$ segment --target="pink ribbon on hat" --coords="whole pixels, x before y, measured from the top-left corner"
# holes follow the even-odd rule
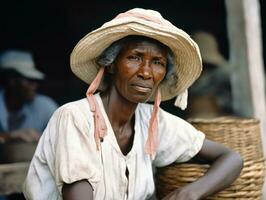
[[[107,133],[107,127],[103,116],[100,110],[100,108],[96,99],[94,95],[93,96],[94,93],[98,88],[101,82],[104,72],[104,67],[101,67],[98,72],[95,78],[90,85],[86,93],[87,99],[89,103],[91,112],[93,113],[94,123],[94,137],[96,144],[97,150],[101,149],[100,148],[100,142]]]
[[[140,19],[144,19],[144,20],[153,22],[158,24],[162,24],[162,21],[159,19],[155,17],[151,16],[136,12],[129,11],[129,12],[122,13],[116,16],[115,19],[117,19],[125,17],[135,17]]]
[[[161,100],[161,95],[159,87],[157,90],[154,104],[153,109],[149,123],[148,132],[148,138],[145,145],[145,153],[149,154],[152,160],[154,160],[156,153],[157,148],[159,143],[158,138],[158,129],[159,131],[157,115],[158,113],[159,107]]]

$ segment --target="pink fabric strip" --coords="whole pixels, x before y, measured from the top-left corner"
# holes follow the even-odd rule
[[[148,138],[145,145],[145,153],[149,154],[153,161],[156,155],[156,152],[159,141],[158,140],[158,122],[157,115],[159,108],[159,107],[161,100],[161,95],[159,87],[157,90],[154,104],[153,109],[149,123],[148,132]]]
[[[96,99],[94,95],[93,96],[94,93],[98,88],[101,82],[104,72],[104,67],[101,67],[98,72],[97,75],[93,81],[90,85],[86,93],[87,99],[89,103],[91,112],[93,113],[94,121],[94,137],[96,144],[97,150],[101,149],[100,148],[100,142],[106,134],[107,132],[107,127],[105,123],[104,119],[100,110],[100,108]]]
[[[115,18],[120,19],[118,18],[129,17],[135,17],[141,19],[143,19],[147,21],[151,21],[155,23],[162,24],[162,22],[158,19],[155,17],[151,17],[151,16],[140,13],[134,12],[124,12],[126,13],[122,13],[115,17]]]

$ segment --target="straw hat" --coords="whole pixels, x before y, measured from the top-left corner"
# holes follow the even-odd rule
[[[5,52],[0,55],[0,69],[5,70],[13,70],[15,71],[26,78],[39,80],[44,79],[45,75],[43,73],[36,69],[31,53],[23,51],[14,50],[10,50]]]
[[[96,63],[96,58],[108,47],[114,42],[128,35],[139,35],[149,37],[157,40],[169,47],[172,51],[174,55],[174,70],[170,72],[171,74],[168,79],[163,81],[160,86],[162,98],[163,101],[170,99],[178,95],[187,95],[186,90],[200,75],[202,68],[202,63],[199,49],[196,43],[191,39],[189,35],[166,20],[161,16],[159,12],[151,10],[147,10],[139,8],[135,8],[124,13],[121,13],[112,20],[104,24],[99,28],[89,33],[79,41],[72,52],[70,61],[72,70],[74,74],[84,81],[89,84],[93,81],[98,71],[99,67]],[[99,89],[102,90],[106,87],[102,84]]]

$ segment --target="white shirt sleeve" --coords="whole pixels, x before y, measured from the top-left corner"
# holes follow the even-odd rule
[[[39,199],[41,200],[48,199],[59,192],[61,195],[61,190],[64,183],[72,183],[81,180],[88,180],[94,189],[100,178],[100,172],[101,168],[100,163],[100,152],[96,150],[96,146],[93,133],[94,132],[93,119],[89,111],[85,115],[82,109],[85,110],[89,108],[79,107],[71,103],[63,106],[56,110],[49,122],[40,140],[30,166],[24,185],[24,194],[27,199]]]
[[[57,137],[55,143],[55,169],[54,169],[56,185],[60,188],[62,187],[63,183],[72,183],[81,180],[88,180],[93,188],[100,178],[100,151],[97,151],[93,132],[94,134],[93,120],[92,116],[86,116],[82,115],[78,109],[74,105],[72,107],[61,109],[52,125],[52,129],[56,131]]]
[[[205,137],[203,133],[197,130],[190,124],[184,120],[165,111],[160,109],[158,113],[159,127],[159,144],[157,152],[155,159],[153,163],[155,166],[160,167],[168,165],[174,162],[183,162],[187,161],[193,157],[199,152],[202,147]]]

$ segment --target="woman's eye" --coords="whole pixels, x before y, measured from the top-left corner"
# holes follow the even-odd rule
[[[163,67],[167,66],[166,65],[165,63],[159,60],[155,60],[154,63],[154,64],[159,65]]]
[[[140,57],[135,55],[132,55],[128,57],[130,60],[139,61],[141,58]]]

